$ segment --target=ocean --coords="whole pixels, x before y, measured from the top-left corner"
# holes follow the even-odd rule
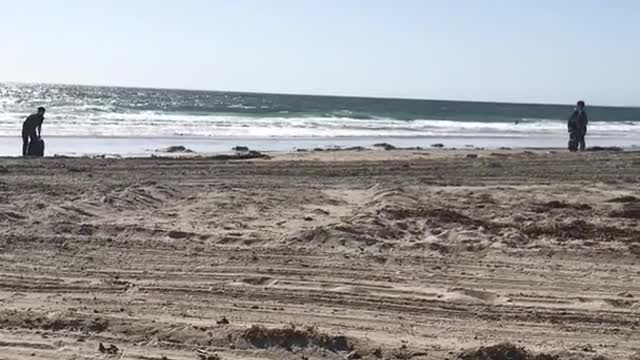
[[[17,155],[19,148],[21,125],[25,117],[39,106],[48,108],[42,134],[48,144],[48,154],[84,154],[107,153],[140,155],[155,152],[155,147],[169,144],[190,145],[197,151],[212,152],[229,151],[232,146],[249,144],[265,151],[285,151],[300,147],[370,145],[374,142],[388,141],[401,146],[428,146],[436,142],[449,146],[516,147],[564,147],[566,143],[566,119],[572,112],[573,104],[555,105],[423,100],[268,94],[228,92],[59,85],[34,85],[5,83],[0,86],[0,155]],[[590,118],[589,135],[590,145],[633,147],[640,145],[640,108],[589,106],[587,110]]]

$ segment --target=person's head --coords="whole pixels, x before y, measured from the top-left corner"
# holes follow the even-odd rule
[[[37,113],[40,115],[44,115],[46,110],[44,107],[40,107],[37,109]]]
[[[577,102],[577,109],[582,110],[583,110],[585,106],[585,102],[581,100]]]

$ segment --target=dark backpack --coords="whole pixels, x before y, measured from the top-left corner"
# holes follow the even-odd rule
[[[38,140],[31,141],[29,144],[27,152],[29,156],[39,157],[43,157],[44,155],[45,145],[44,140],[40,139],[36,139]]]

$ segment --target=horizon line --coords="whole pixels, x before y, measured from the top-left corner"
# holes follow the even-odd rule
[[[295,96],[318,97],[329,97],[359,99],[395,100],[418,101],[455,102],[463,102],[481,104],[500,104],[517,105],[540,106],[573,106],[576,104],[556,103],[503,101],[475,100],[447,99],[440,99],[416,97],[373,96],[334,94],[302,93],[273,92],[235,90],[223,90],[207,89],[168,87],[136,86],[130,85],[105,85],[51,82],[10,81],[0,81],[0,84],[40,85],[75,86],[84,87],[111,88],[149,90],[158,90],[173,91],[196,92],[229,93],[257,95]],[[635,106],[631,105],[611,105],[591,104],[587,103],[587,107],[624,108],[629,108],[640,109],[640,105]]]

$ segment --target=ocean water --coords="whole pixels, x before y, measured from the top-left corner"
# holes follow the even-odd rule
[[[311,143],[342,144],[390,139],[407,144],[423,145],[439,141],[449,141],[453,144],[477,144],[501,146],[524,144],[530,146],[556,144],[563,148],[566,135],[566,120],[574,106],[493,103],[319,96],[287,95],[222,92],[55,85],[0,84],[0,137],[11,138],[19,137],[22,121],[40,105],[47,109],[43,137],[95,138],[103,144],[114,143],[114,153],[127,142],[104,139],[123,138],[146,138],[145,143],[158,139],[171,142],[246,141],[265,145],[278,144],[277,149],[287,148],[286,144]],[[588,107],[590,119],[589,136],[595,143],[618,144],[622,146],[640,145],[640,108]],[[150,149],[138,147],[138,152]]]

